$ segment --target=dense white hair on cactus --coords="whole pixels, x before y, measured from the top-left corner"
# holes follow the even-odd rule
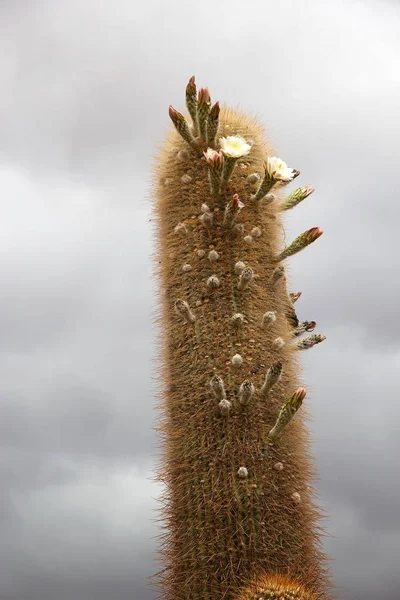
[[[282,462],[278,462],[273,465],[274,469],[278,471],[282,471],[284,468],[284,466]]]
[[[220,283],[220,282],[217,276],[213,275],[207,279],[207,288],[209,291],[213,291],[217,289],[219,287]]]
[[[235,273],[239,275],[243,270],[246,266],[244,262],[240,261],[239,261],[235,263],[234,267]]]
[[[195,320],[195,316],[191,310],[187,302],[181,299],[179,299],[175,301],[175,309],[177,313],[181,316],[189,323],[193,323]]]
[[[174,231],[176,233],[183,234],[187,234],[188,232],[187,228],[185,224],[185,223],[180,222],[175,226]]]
[[[265,326],[268,326],[275,322],[277,319],[276,312],[272,311],[266,311],[268,312],[264,313],[262,320],[262,324]]]
[[[220,412],[222,416],[228,416],[232,406],[231,402],[225,398],[220,401],[218,407],[219,405]]]
[[[239,367],[242,365],[243,361],[243,359],[240,354],[236,354],[232,357],[231,362],[234,367]]]
[[[214,261],[218,260],[219,256],[218,252],[214,250],[211,250],[208,255],[208,260],[209,258],[210,262],[216,262]]]
[[[244,315],[240,313],[236,313],[231,317],[230,321],[233,327],[238,328],[242,326],[244,322]]]
[[[240,478],[244,479],[248,477],[248,471],[246,467],[242,466],[238,469],[237,473]]]
[[[178,160],[183,161],[189,158],[189,152],[185,149],[181,149],[183,150],[179,150],[176,157],[177,157]]]

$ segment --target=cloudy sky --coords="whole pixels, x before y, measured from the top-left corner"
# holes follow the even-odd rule
[[[4,600],[155,600],[157,593],[145,580],[155,569],[157,498],[162,488],[151,480],[158,457],[154,363],[157,339],[153,316],[157,309],[151,255],[153,248],[149,183],[155,150],[169,128],[168,105],[184,110],[184,89],[193,74],[199,87],[209,85],[212,99],[238,106],[261,118],[283,160],[302,172],[295,185],[313,184],[317,191],[286,218],[288,240],[315,224],[326,232],[316,245],[290,260],[288,279],[291,291],[304,292],[297,305],[300,319],[316,320],[327,341],[302,355],[310,409],[313,446],[319,471],[320,502],[328,514],[325,548],[332,557],[332,571],[342,600],[397,600],[399,596],[400,519],[398,511],[400,486],[398,375],[400,367],[399,320],[398,187],[400,79],[400,5],[397,0],[279,0],[203,0],[199,2],[148,0],[140,4],[127,0],[1,0],[0,5],[0,260],[1,264],[0,343],[0,598]]]

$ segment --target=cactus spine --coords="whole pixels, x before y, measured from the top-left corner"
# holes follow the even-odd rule
[[[193,76],[185,91],[190,120],[170,106],[169,113],[174,125],[158,156],[155,177],[158,276],[162,287],[160,323],[162,355],[161,425],[163,452],[156,479],[166,484],[160,520],[167,525],[159,555],[163,569],[152,577],[165,600],[330,600],[330,576],[321,547],[321,512],[313,501],[314,466],[309,454],[303,402],[307,392],[299,383],[298,349],[308,349],[326,338],[321,335],[300,336],[316,327],[314,321],[299,322],[294,306],[301,292],[288,294],[283,261],[312,243],[323,233],[317,226],[300,235],[286,249],[282,247],[281,216],[312,193],[312,186],[297,189],[285,198],[284,186],[300,174],[275,157],[257,121],[227,107],[212,106],[207,87],[197,92]]]

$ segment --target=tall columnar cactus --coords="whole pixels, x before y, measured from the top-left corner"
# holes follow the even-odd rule
[[[281,217],[315,191],[309,184],[285,195],[285,186],[300,174],[274,155],[260,125],[253,119],[234,110],[211,103],[207,87],[197,92],[193,76],[186,88],[186,103],[190,120],[170,106],[169,113],[174,126],[160,150],[155,175],[158,276],[161,282],[160,324],[162,337],[161,378],[162,382],[161,425],[163,453],[156,479],[166,484],[160,515],[166,526],[160,550],[162,570],[153,577],[165,600],[329,600],[331,586],[327,558],[321,549],[322,514],[313,501],[315,469],[308,451],[308,435],[304,423],[304,401],[307,390],[299,382],[298,350],[309,349],[326,338],[314,333],[315,321],[299,321],[294,305],[301,293],[287,293],[284,261],[316,240],[323,232],[314,226],[283,248]]]

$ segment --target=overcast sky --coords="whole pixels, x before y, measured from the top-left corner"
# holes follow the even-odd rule
[[[400,591],[399,432],[399,209],[400,3],[386,0],[254,0],[170,1],[94,0],[0,0],[0,275],[0,490],[0,599],[14,600],[154,600],[158,593],[145,580],[156,570],[157,498],[162,488],[150,480],[159,457],[154,372],[157,336],[152,314],[157,310],[151,255],[154,242],[150,223],[149,182],[156,147],[169,129],[168,105],[183,111],[186,83],[195,74],[198,87],[209,86],[212,99],[238,106],[261,118],[282,159],[302,172],[294,187],[311,183],[317,191],[286,217],[287,239],[315,225],[326,232],[315,245],[289,260],[289,290],[304,292],[296,305],[300,319],[316,320],[327,341],[302,355],[314,452],[319,470],[320,503],[328,514],[325,549],[332,557],[333,576],[342,600],[398,600]]]

